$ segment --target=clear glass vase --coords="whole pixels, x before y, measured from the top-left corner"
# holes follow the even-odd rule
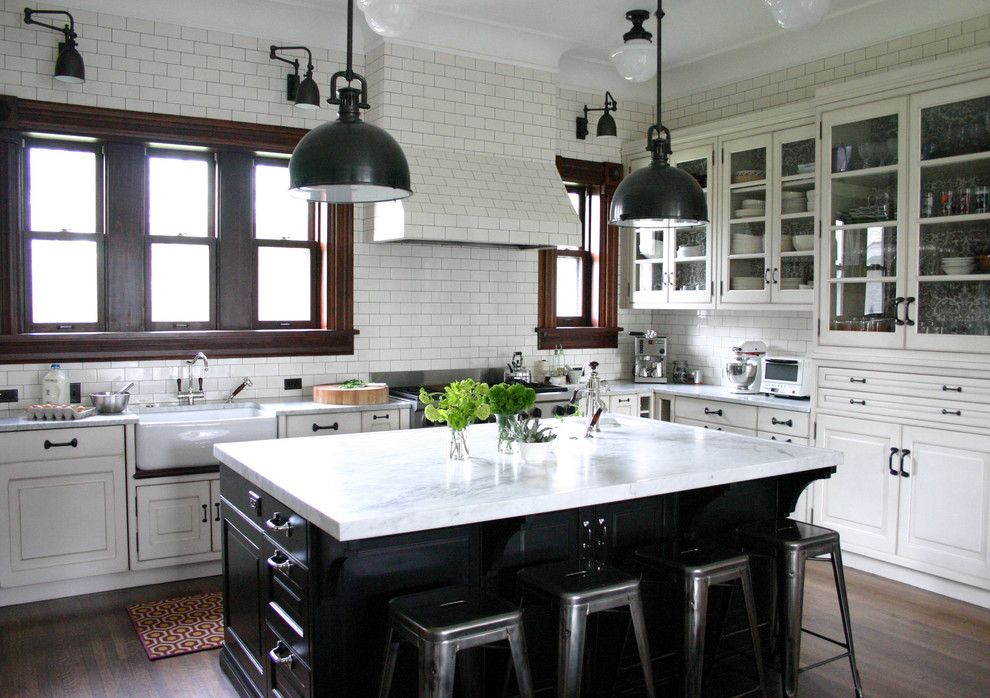
[[[470,455],[467,445],[464,430],[451,430],[451,436],[448,459],[458,461],[468,460]]]
[[[514,415],[500,414],[496,414],[496,420],[498,435],[498,439],[497,452],[503,454],[513,454],[513,445],[512,422],[515,417]]]

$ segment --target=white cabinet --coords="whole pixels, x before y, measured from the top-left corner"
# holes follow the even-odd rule
[[[639,416],[638,403],[638,396],[634,394],[618,394],[608,396],[608,408],[610,413],[631,416]]]
[[[362,418],[360,412],[331,412],[327,413],[300,415],[289,415],[286,419],[286,433],[280,436],[289,438],[309,436],[358,433],[362,432]]]
[[[361,412],[361,432],[372,432],[398,430],[400,427],[400,410],[396,409],[382,409],[384,410],[367,411]]]
[[[0,521],[0,585],[11,587],[125,571],[128,566],[124,440],[122,426],[87,429],[57,429],[17,432],[0,435],[0,490],[6,495]]]
[[[138,531],[137,551],[139,561],[167,558],[175,558],[212,552],[212,521],[210,480],[165,484],[144,485],[136,487],[136,496]]]

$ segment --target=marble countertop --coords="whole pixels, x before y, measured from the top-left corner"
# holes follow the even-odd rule
[[[517,457],[496,454],[496,425],[474,425],[466,431],[472,459],[464,463],[446,460],[450,435],[448,429],[425,429],[222,444],[214,446],[214,456],[248,481],[275,496],[318,527],[339,540],[355,540],[580,507],[835,466],[842,462],[841,453],[656,421],[619,416],[594,439],[570,438],[583,434],[583,420],[565,420],[552,457],[544,464],[526,464]]]
[[[797,412],[811,413],[811,400],[796,400],[766,395],[750,395],[731,393],[728,387],[719,385],[699,385],[640,383],[629,381],[609,381],[609,394],[619,394],[653,392],[668,396],[678,396],[699,398],[733,403],[753,405]]]
[[[127,412],[119,414],[103,415],[97,414],[81,419],[59,420],[37,420],[19,416],[0,418],[0,432],[6,432],[53,429],[122,425],[136,423],[138,419],[137,415],[131,412]]]

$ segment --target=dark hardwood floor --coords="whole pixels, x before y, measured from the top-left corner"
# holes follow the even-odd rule
[[[219,669],[217,650],[149,662],[132,630],[125,608],[132,603],[220,589],[220,578],[208,578],[10,607],[0,608],[0,694],[3,698],[56,696],[64,698],[113,696],[151,698],[234,696],[234,692]],[[880,698],[913,696],[966,698],[990,695],[990,611],[848,569],[847,574],[858,657],[866,695]],[[806,626],[841,638],[841,630],[828,565],[811,565],[806,598]],[[853,693],[847,663],[839,661],[801,675],[801,695],[811,698],[851,697]],[[804,664],[829,656],[835,649],[806,635]]]

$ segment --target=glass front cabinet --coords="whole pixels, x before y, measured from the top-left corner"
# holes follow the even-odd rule
[[[632,262],[629,272],[630,300],[635,308],[701,308],[712,307],[714,296],[712,268],[713,253],[711,223],[695,226],[661,229],[638,229],[630,232],[633,248],[630,255]],[[710,216],[714,215],[709,179],[712,169],[714,148],[710,145],[676,149],[672,160],[673,164],[685,170],[695,178],[706,193]],[[647,155],[630,160],[630,171],[647,166],[651,156]]]
[[[832,345],[983,352],[990,347],[990,82],[984,81],[823,113],[823,151],[829,159],[822,169],[822,287],[819,295],[821,344]]]

